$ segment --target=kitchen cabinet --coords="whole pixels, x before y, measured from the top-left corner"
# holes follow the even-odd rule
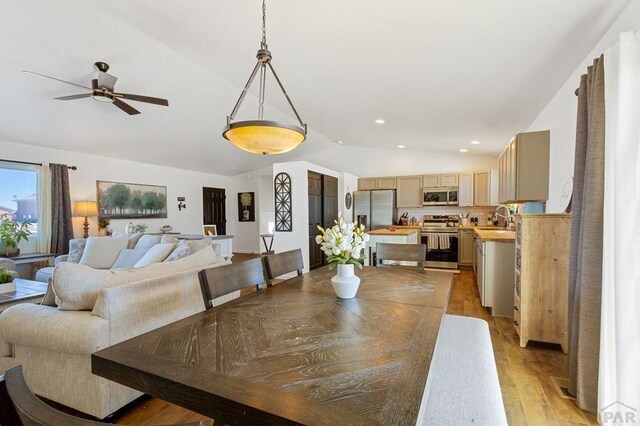
[[[514,326],[519,336],[520,347],[526,347],[529,340],[560,344],[565,354],[568,349],[568,272],[571,218],[570,214],[524,214],[515,216],[516,230],[516,238],[514,306]]]
[[[394,176],[392,177],[381,177],[359,178],[358,181],[358,190],[361,191],[383,189],[396,189],[396,177]]]
[[[460,173],[458,180],[458,205],[461,207],[469,206],[473,206],[474,174],[472,173]]]
[[[549,182],[549,162],[550,130],[533,132],[519,133],[513,138],[499,157],[499,203],[505,203],[532,201],[544,201],[548,200]]]
[[[381,178],[377,178],[377,188],[375,189],[396,189],[396,177],[379,177]]]
[[[463,266],[471,266],[473,263],[474,241],[473,236],[474,232],[473,229],[459,229],[459,234],[458,241],[459,239],[458,250],[458,263]]]
[[[458,173],[450,173],[448,174],[437,174],[423,175],[423,188],[449,187],[454,187],[458,186]]]
[[[514,275],[515,243],[507,241],[486,241],[476,238],[475,243],[476,258],[475,262],[476,268],[476,279],[481,300],[482,306],[490,308],[492,316],[512,317],[513,313]]]
[[[418,208],[422,207],[423,203],[422,180],[422,176],[404,176],[396,178],[396,208]]]
[[[473,206],[498,206],[498,176],[495,170],[486,170],[488,171],[475,172],[473,179]]]

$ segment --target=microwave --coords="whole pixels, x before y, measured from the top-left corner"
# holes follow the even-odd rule
[[[458,205],[458,187],[439,187],[437,188],[423,188],[423,205],[427,206],[438,205]]]

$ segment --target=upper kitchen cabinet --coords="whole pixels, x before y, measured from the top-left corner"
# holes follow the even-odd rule
[[[458,205],[461,207],[469,206],[473,206],[473,196],[474,186],[473,188],[474,177],[473,173],[460,173],[458,180]]]
[[[499,202],[504,203],[532,201],[544,201],[548,200],[549,182],[549,166],[550,130],[517,134],[506,147],[499,158]]]
[[[396,178],[396,208],[419,208],[423,206],[422,176],[404,176]]]
[[[363,191],[367,190],[386,189],[396,189],[396,176],[392,177],[383,177],[361,178],[358,179],[358,190]]]
[[[473,206],[496,206],[499,204],[498,199],[498,188],[499,184],[498,179],[498,174],[493,170],[486,170],[488,171],[476,172],[473,175]]]
[[[448,187],[458,187],[458,174],[449,173],[451,174],[443,174],[423,175],[422,178],[423,188]]]

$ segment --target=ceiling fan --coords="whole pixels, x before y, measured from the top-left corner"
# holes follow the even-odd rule
[[[157,105],[168,106],[168,100],[160,98],[115,92],[114,88],[117,78],[107,73],[109,66],[106,62],[96,62],[94,65],[98,71],[97,79],[91,79],[91,87],[86,86],[30,71],[25,70],[22,72],[58,81],[78,87],[89,91],[86,93],[53,98],[57,100],[71,100],[92,97],[96,100],[102,102],[110,102],[123,111],[130,115],[141,114],[138,110],[123,101],[126,100],[149,103]]]

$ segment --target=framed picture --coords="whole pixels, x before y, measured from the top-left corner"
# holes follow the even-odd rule
[[[217,226],[215,225],[204,225],[203,228],[203,235],[208,236],[216,236],[217,234]]]
[[[103,181],[97,181],[97,192],[98,214],[100,218],[109,219],[165,218],[167,218],[167,190],[166,186],[161,186],[142,184],[137,184]]]
[[[239,192],[238,195],[238,220],[241,222],[255,222],[255,197],[254,192]]]

